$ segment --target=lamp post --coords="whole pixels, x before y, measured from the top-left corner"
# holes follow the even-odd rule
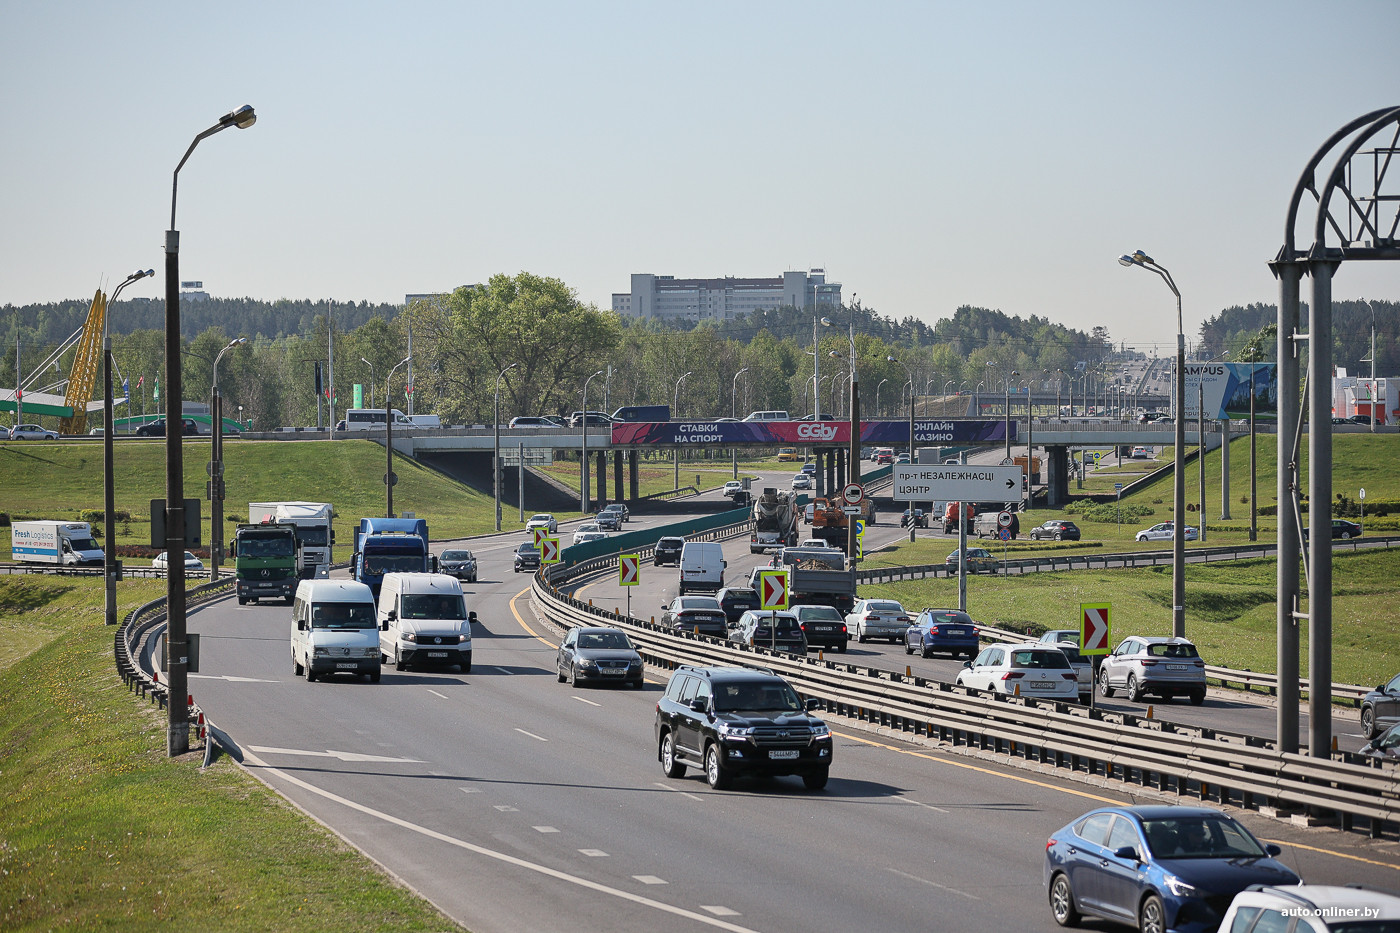
[[[392,429],[394,418],[394,413],[391,404],[392,395],[390,386],[394,373],[402,366],[410,362],[411,357],[406,357],[393,367],[386,378],[386,473],[384,479],[386,490],[386,517],[395,518],[393,507],[393,487],[396,483],[397,479],[393,472],[393,462]]]
[[[167,574],[167,686],[169,691],[167,737],[167,754],[173,757],[189,751],[188,701],[188,650],[184,564],[182,556],[186,548],[185,511],[183,476],[183,431],[172,430],[167,416],[166,457],[165,550],[170,559]],[[254,108],[246,105],[226,114],[213,126],[197,135],[174,170],[172,182],[171,223],[165,237],[165,359],[167,380],[166,393],[176,406],[177,422],[182,414],[181,340],[180,323],[179,234],[175,224],[179,172],[201,140],[230,127],[249,128],[257,121]]]
[[[500,481],[501,475],[499,426],[500,428],[499,401],[499,394],[501,381],[505,374],[516,367],[518,363],[513,363],[500,371],[496,380],[493,404],[493,483],[495,528],[497,532],[501,531],[501,524],[502,518]],[[519,467],[523,470],[523,459]],[[585,410],[584,418],[586,422],[587,415]]]
[[[1377,420],[1376,409],[1376,337],[1374,308],[1367,299],[1359,299],[1367,306],[1371,314],[1371,330],[1370,353],[1371,374],[1368,394],[1370,398],[1370,433],[1375,434]]]
[[[1010,461],[1011,457],[1010,424],[1010,407],[1009,391],[1012,378],[1020,376],[1019,372],[1012,370],[1008,376],[1005,383],[1004,420],[1005,450],[1005,457],[1006,461]]]
[[[585,379],[582,395],[581,420],[581,512],[586,515],[589,511],[589,473],[587,439],[588,414],[587,403],[587,396],[588,386],[592,379],[603,374],[605,370],[599,370]]]
[[[731,394],[731,417],[737,418],[737,381],[739,376],[749,371],[749,367],[744,367],[735,373],[732,381]],[[733,477],[737,481],[737,448],[731,448],[731,462]],[[805,398],[804,400],[804,410],[805,408]]]
[[[369,367],[371,372],[370,389],[371,394],[369,408],[374,409],[373,392],[375,381],[374,365],[364,356],[359,359]],[[388,407],[386,398],[386,408]]]
[[[880,401],[880,395],[883,385],[888,381],[888,377],[881,379],[877,386],[875,397],[875,417],[879,418],[882,412]]]
[[[677,379],[674,393],[673,404],[673,411],[679,418],[679,392],[682,382],[694,372],[688,371]],[[679,488],[679,446],[677,445],[673,450],[673,454],[674,488]]]
[[[1125,267],[1139,267],[1158,274],[1163,280],[1176,298],[1177,312],[1177,345],[1175,387],[1173,501],[1173,636],[1185,637],[1184,603],[1185,599],[1185,549],[1184,545],[1185,483],[1184,468],[1185,425],[1184,418],[1185,396],[1185,340],[1182,322],[1181,296],[1168,270],[1156,263],[1140,249],[1131,254],[1121,256],[1118,261]]]
[[[222,452],[222,399],[219,388],[218,375],[218,364],[224,354],[233,348],[247,344],[247,337],[238,337],[230,341],[215,357],[212,368],[213,372],[211,391],[211,413],[212,427],[210,480],[211,518],[210,550],[211,564],[211,581],[218,581],[223,551],[223,538],[224,466]]]
[[[915,405],[913,377],[911,369],[899,359],[891,355],[887,357],[887,362],[895,362],[900,364],[905,370],[908,377],[908,384],[910,393],[909,408],[909,455],[911,468],[915,462],[915,434],[914,427]],[[910,514],[910,539],[911,543],[915,540],[914,503],[911,499],[909,504]]]
[[[115,506],[113,444],[114,425],[111,340],[106,331],[108,315],[104,314],[103,322],[104,398],[104,531],[105,623],[116,626],[116,581],[118,570],[116,555],[114,510]],[[154,274],[153,269],[135,271],[114,288],[107,310],[114,308],[118,296],[127,285]],[[18,387],[18,366],[16,383]]]
[[[850,432],[848,458],[848,484],[860,485],[860,440],[859,386],[857,370],[853,323],[848,323],[850,382]],[[848,540],[847,553],[854,559],[857,552],[856,522],[852,519],[848,523]],[[823,317],[820,322],[825,326],[832,326],[832,321]],[[832,355],[839,357],[839,353],[832,351]]]

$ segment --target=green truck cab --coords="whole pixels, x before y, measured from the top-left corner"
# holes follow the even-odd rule
[[[233,542],[232,554],[234,558],[237,595],[240,606],[250,600],[255,603],[262,597],[281,598],[289,605],[294,601],[297,583],[298,544],[295,526],[268,521],[260,524],[242,524],[237,527]]]

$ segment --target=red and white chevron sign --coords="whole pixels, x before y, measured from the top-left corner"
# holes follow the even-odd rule
[[[624,554],[619,556],[619,586],[639,586],[640,564],[639,554]]]
[[[1108,654],[1111,641],[1110,603],[1102,604],[1081,604],[1080,655],[1101,655]]]
[[[784,570],[769,570],[760,572],[760,609],[767,610],[787,609],[789,604],[788,571]]]
[[[560,539],[557,537],[545,537],[540,540],[541,560],[543,564],[552,564],[560,562]]]

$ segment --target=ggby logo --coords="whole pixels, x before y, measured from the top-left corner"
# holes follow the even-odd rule
[[[798,437],[806,439],[827,440],[833,439],[837,433],[837,427],[821,423],[804,423],[799,425],[796,432]]]

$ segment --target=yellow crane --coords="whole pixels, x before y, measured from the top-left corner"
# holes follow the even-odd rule
[[[86,321],[76,342],[77,349],[69,375],[64,404],[71,409],[72,414],[61,419],[60,434],[75,435],[87,433],[87,405],[91,399],[101,360],[107,297],[100,288],[95,292]]]

